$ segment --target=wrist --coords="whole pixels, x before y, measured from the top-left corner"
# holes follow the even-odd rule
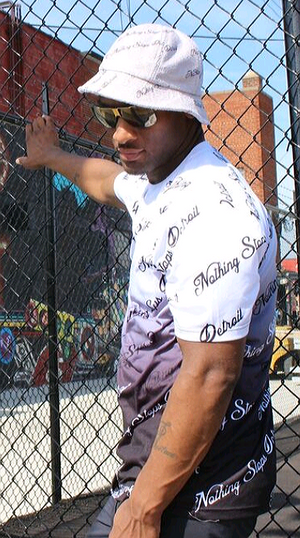
[[[57,166],[58,163],[61,158],[66,152],[59,146],[54,145],[50,148],[48,148],[47,155],[44,166],[49,168],[53,170],[56,170]]]
[[[131,493],[130,498],[132,516],[136,519],[145,522],[149,524],[154,524],[159,521],[165,508],[161,501],[157,498],[155,494],[151,488],[139,487],[139,483],[136,483]]]

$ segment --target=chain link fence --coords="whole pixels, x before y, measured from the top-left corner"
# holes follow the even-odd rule
[[[89,519],[102,501],[118,464],[115,450],[121,431],[121,417],[117,402],[115,375],[122,320],[125,313],[129,263],[130,224],[127,214],[115,209],[97,205],[64,177],[46,170],[31,172],[16,166],[15,159],[25,151],[25,125],[39,113],[50,113],[58,127],[62,146],[72,152],[107,159],[115,158],[109,133],[92,118],[87,104],[76,88],[96,72],[103,56],[117,36],[129,26],[145,22],[158,22],[174,26],[194,37],[205,59],[204,100],[212,123],[205,136],[240,169],[267,207],[277,227],[280,248],[278,259],[278,300],[276,338],[271,367],[271,384],[278,453],[278,478],[272,510],[259,519],[254,537],[296,536],[300,528],[300,432],[299,213],[299,147],[299,63],[300,8],[297,1],[264,0],[187,0],[72,0],[25,0],[16,2],[0,2],[0,301],[0,536],[84,536]]]

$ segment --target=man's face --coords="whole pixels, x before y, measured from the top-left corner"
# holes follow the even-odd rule
[[[112,137],[114,148],[118,151],[121,163],[126,172],[136,175],[146,173],[151,183],[158,183],[167,177],[180,163],[191,149],[197,130],[199,126],[195,120],[184,113],[161,111],[156,111],[157,121],[152,127],[138,127],[126,121],[121,117],[119,118]],[[107,99],[101,98],[101,106],[116,108],[127,106],[126,104]]]

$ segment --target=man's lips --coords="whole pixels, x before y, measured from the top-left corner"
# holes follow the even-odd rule
[[[144,150],[140,149],[131,149],[119,148],[118,150],[120,158],[125,161],[136,161]]]

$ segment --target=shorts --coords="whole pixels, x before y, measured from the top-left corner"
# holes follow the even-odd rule
[[[245,538],[249,537],[254,529],[257,517],[240,518],[240,519],[217,521],[199,521],[194,519],[179,517],[169,513],[164,513],[162,519],[160,538]],[[115,513],[120,504],[111,497],[109,499],[98,515],[87,534],[87,538],[108,538],[112,526]]]

